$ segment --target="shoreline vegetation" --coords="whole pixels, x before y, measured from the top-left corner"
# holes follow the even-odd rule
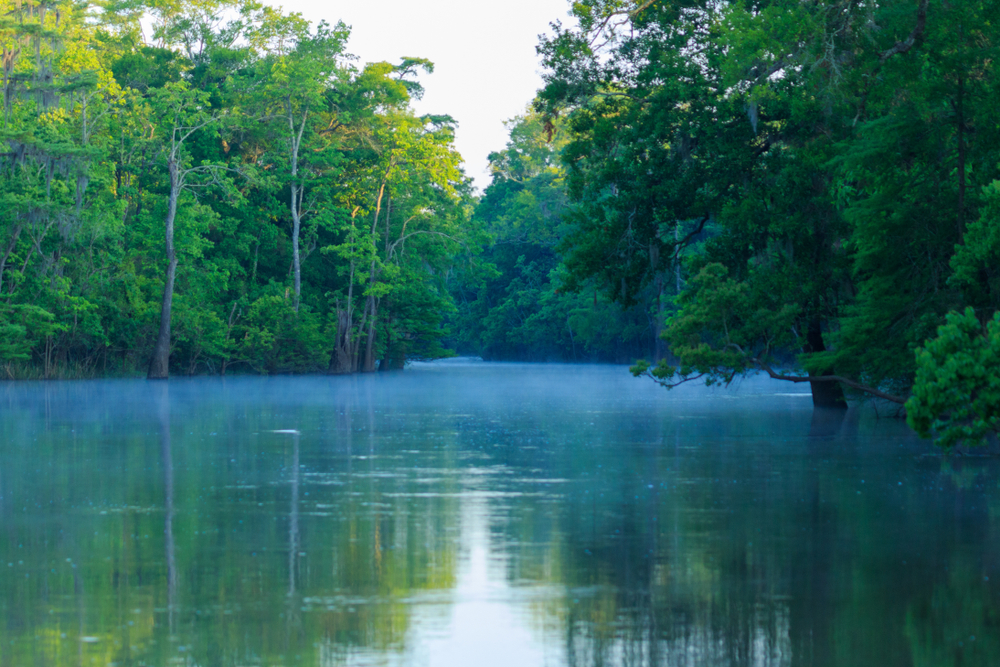
[[[363,64],[350,55],[350,30],[249,0],[190,0],[179,4],[139,2],[109,10],[63,0],[34,5],[0,0],[10,20],[0,25],[4,58],[0,171],[0,373],[6,379],[223,374],[363,373],[405,368],[407,361],[476,353],[485,359],[623,362],[668,388],[691,380],[725,383],[759,370],[783,380],[809,383],[815,406],[839,408],[870,395],[904,406],[911,427],[945,447],[983,442],[1000,427],[1000,142],[999,131],[1000,5],[983,0],[961,3],[897,0],[873,6],[834,2],[755,5],[588,0],[572,4],[573,26],[556,25],[539,43],[544,85],[524,113],[508,122],[509,142],[490,156],[491,184],[476,194],[454,146],[456,120],[443,113],[417,115],[412,108],[434,63],[416,56]]]

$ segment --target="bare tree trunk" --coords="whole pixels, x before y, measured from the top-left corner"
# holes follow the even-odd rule
[[[291,178],[290,187],[290,209],[293,225],[292,236],[294,309],[297,314],[299,308],[301,287],[301,266],[299,245],[301,226],[301,212],[304,193],[304,187],[297,182],[298,172],[298,163],[301,144],[309,113],[307,109],[303,114],[301,122],[296,129],[295,118],[290,101],[286,101],[286,110],[289,124],[290,136],[290,174]]]
[[[147,379],[167,379],[169,375],[169,364],[171,329],[171,311],[177,262],[174,244],[174,226],[180,187],[177,159],[173,157],[169,161],[170,191],[168,209],[165,225],[165,245],[168,262],[161,308],[161,318],[159,332],[150,363]]]
[[[336,305],[337,323],[336,338],[328,369],[328,374],[348,374],[353,372],[353,360],[354,356],[352,346],[353,312],[353,298],[356,269],[356,261],[352,258],[350,263],[348,292],[346,298],[345,308],[340,309],[339,298]],[[355,240],[354,220],[357,208],[352,214],[352,224],[351,243]]]
[[[376,320],[378,309],[378,299],[374,296],[368,296],[366,305],[367,337],[363,358],[359,358],[359,370],[364,373],[375,372],[374,344]],[[374,240],[377,230],[382,208],[382,202],[385,197],[385,192],[388,180],[388,170],[379,187],[371,230],[371,234]],[[375,254],[373,254],[369,271],[369,283],[374,285],[378,277],[377,264]],[[387,202],[385,247],[388,248],[388,233],[389,217],[391,213],[391,197]],[[364,320],[360,329],[363,333],[365,327]]]
[[[293,224],[292,237],[293,270],[294,308],[295,312],[298,312],[299,306],[301,287],[301,271],[299,241],[301,222],[300,214],[296,200],[298,196],[299,189],[294,183],[291,187],[291,200],[292,198],[291,211]]]
[[[360,367],[360,346],[356,340],[354,345],[353,345],[351,357],[351,373],[357,373]]]
[[[351,373],[357,373],[361,367],[362,360],[361,357],[361,341],[360,336],[356,339],[352,339],[351,356]],[[361,319],[357,328],[359,334],[364,332],[368,323],[369,307],[370,303],[366,299],[366,305]]]

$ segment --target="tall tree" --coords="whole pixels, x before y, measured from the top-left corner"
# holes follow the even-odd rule
[[[286,175],[288,203],[292,228],[291,232],[294,309],[298,312],[301,295],[301,251],[300,244],[304,216],[314,209],[316,202],[306,197],[310,175],[322,170],[330,158],[328,152],[336,136],[336,130],[344,121],[330,94],[332,88],[345,82],[347,71],[341,62],[349,29],[342,24],[331,27],[321,21],[311,33],[309,24],[299,14],[283,15],[275,11],[266,11],[259,27],[252,33],[251,37],[265,51],[258,65],[258,80],[265,82],[255,90],[255,104],[264,118],[270,121],[284,148],[282,168]]]
[[[159,330],[151,357],[147,378],[152,379],[165,379],[169,377],[169,361],[171,345],[171,314],[177,265],[177,254],[174,241],[178,206],[182,193],[213,183],[219,183],[218,176],[224,166],[208,164],[193,165],[187,145],[198,132],[213,131],[221,116],[209,108],[208,92],[192,90],[185,82],[169,83],[155,92],[151,100],[151,115],[164,123],[158,128],[164,136],[162,144],[157,147],[165,164],[169,181],[167,199],[167,208],[164,219],[164,249],[167,261],[161,305]]]

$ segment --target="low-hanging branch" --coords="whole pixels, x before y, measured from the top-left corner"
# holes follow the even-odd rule
[[[748,364],[767,374],[769,378],[796,383],[822,383],[839,382],[857,390],[896,404],[902,405],[906,403],[906,398],[890,394],[839,375],[790,375],[775,371],[770,365],[758,358],[747,354],[738,344],[730,343],[725,347],[734,349],[744,356]],[[646,364],[633,366],[633,374],[638,377],[648,377],[658,384],[668,389],[708,376],[713,377],[716,373],[704,372],[693,374],[677,374],[671,368],[669,374],[649,368]],[[741,371],[731,367],[727,373],[722,373],[722,384],[729,385]]]
[[[867,386],[842,376],[834,375],[803,376],[782,374],[775,371],[766,364],[754,357],[749,360],[773,379],[788,381],[796,383],[807,382],[813,383],[828,382],[839,382],[855,389],[871,395],[900,405],[905,404],[907,399],[881,391],[875,388]]]

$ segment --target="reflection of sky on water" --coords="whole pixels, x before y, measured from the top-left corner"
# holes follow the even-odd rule
[[[343,378],[219,378],[0,385],[0,569],[0,664],[379,665],[707,665],[768,666],[989,664],[1000,655],[997,464],[992,458],[943,461],[900,423],[863,412],[813,412],[806,388],[751,377],[730,388],[686,386],[668,393],[618,367],[464,363],[419,364],[401,374]]]
[[[416,611],[406,655],[401,657],[401,664],[416,665],[480,665],[484,667],[506,667],[510,665],[539,665],[558,664],[546,660],[546,643],[538,639],[519,597],[504,579],[502,567],[491,561],[486,500],[480,497],[463,504],[462,511],[463,557],[447,617],[443,618],[433,612]]]

